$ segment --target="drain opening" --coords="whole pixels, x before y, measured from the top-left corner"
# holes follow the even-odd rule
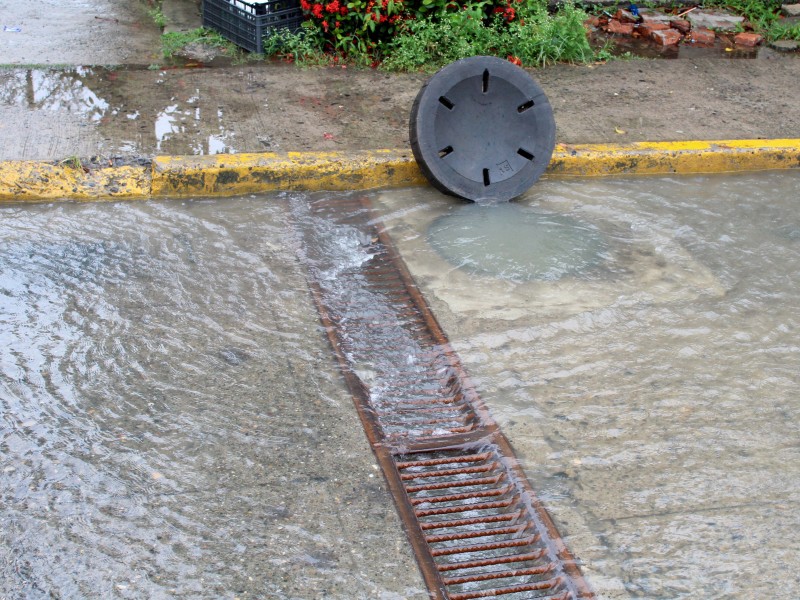
[[[518,113],[522,113],[526,111],[534,106],[534,102],[533,100],[529,100],[524,103],[520,104],[517,109]]]
[[[530,161],[534,160],[534,155],[530,152],[527,150],[523,148],[519,148],[517,151],[517,155],[518,154],[526,159]]]
[[[595,597],[517,463],[512,448],[486,410],[448,340],[366,200],[335,197],[314,205],[315,214],[352,231],[362,241],[363,259],[338,270],[336,278],[319,276],[335,266],[336,251],[318,239],[306,239],[305,249],[316,249],[309,283],[325,329],[369,439],[393,495],[431,597],[441,600],[466,600],[490,597],[588,600]],[[368,383],[356,374],[357,366],[370,372]]]
[[[444,96],[440,96],[439,99],[439,103],[446,107],[448,109],[452,111],[454,107],[454,103]]]

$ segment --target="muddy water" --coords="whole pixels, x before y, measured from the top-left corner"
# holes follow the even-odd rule
[[[0,598],[423,598],[419,577],[348,394],[343,389],[312,306],[287,219],[288,199],[139,204],[7,206],[0,208],[0,508]]]
[[[425,598],[414,563],[310,303],[293,227],[307,198],[283,197],[139,204],[5,206],[0,209],[0,549],[0,597]],[[775,173],[756,176],[542,181],[487,229],[473,226],[486,212],[423,188],[374,194],[374,203],[490,408],[517,449],[531,480],[603,598],[703,598],[798,597],[800,469],[798,434],[800,222],[800,173]],[[539,236],[557,232],[559,244],[530,244],[531,223]],[[520,248],[557,249],[557,260],[543,261]],[[475,233],[500,232],[505,251],[493,240]],[[576,239],[575,254],[562,239]]]
[[[527,471],[598,591],[608,598],[754,598],[769,588],[771,597],[800,598],[800,544],[795,533],[800,525],[800,344],[800,173],[772,173],[760,175],[610,180],[544,181],[510,210],[520,213],[517,222],[531,221],[530,214],[572,224],[605,241],[603,264],[548,277],[526,277],[524,272],[542,261],[518,259],[528,265],[514,273],[504,257],[496,274],[473,268],[476,259],[496,258],[499,246],[464,225],[470,212],[480,222],[482,209],[421,190],[379,196],[380,210],[411,269],[495,415],[521,455]],[[519,227],[505,227],[501,242],[537,248]],[[581,263],[585,246],[577,243],[574,256],[562,255],[563,264]],[[442,220],[462,230],[443,233]]]

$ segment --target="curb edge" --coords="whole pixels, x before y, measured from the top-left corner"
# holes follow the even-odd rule
[[[317,191],[326,190],[362,190],[380,187],[403,187],[427,183],[409,150],[373,150],[351,153],[319,152],[259,153],[199,156],[161,156],[154,158],[151,166],[131,166],[109,167],[87,171],[69,164],[38,161],[0,161],[0,201],[37,201],[66,199],[87,201],[205,196],[229,196],[279,190]],[[703,174],[800,168],[800,139],[775,139],[771,140],[735,140],[668,142],[641,142],[625,144],[557,144],[545,175],[585,177],[666,174]]]

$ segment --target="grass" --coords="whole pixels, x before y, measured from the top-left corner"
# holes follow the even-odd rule
[[[323,35],[308,23],[296,33],[285,31],[275,33],[264,39],[265,54],[280,57],[304,67],[336,64],[343,61],[358,66],[366,66],[380,61],[380,68],[387,71],[420,71],[431,72],[458,59],[476,55],[491,55],[519,60],[524,66],[537,67],[556,62],[590,62],[599,58],[589,44],[583,24],[588,15],[570,1],[564,2],[556,13],[550,14],[545,3],[540,0],[523,0],[517,7],[517,17],[508,24],[499,15],[492,18],[476,18],[476,12],[467,10],[450,12],[409,21],[401,32],[389,43],[379,61],[371,54],[351,54],[344,56],[324,52]]]
[[[707,0],[704,4],[705,8],[716,7],[722,8],[743,16],[752,24],[755,31],[764,36],[766,40],[789,39],[800,40],[800,24],[792,26],[783,24],[780,12],[782,0]]]
[[[280,57],[305,67],[346,63],[359,66],[380,64],[380,68],[389,71],[432,71],[461,58],[476,55],[493,55],[520,63],[526,67],[538,67],[557,62],[581,63],[633,58],[630,54],[616,57],[608,47],[592,50],[583,24],[588,14],[572,0],[563,0],[555,12],[548,11],[546,0],[523,0],[508,4],[516,8],[517,16],[510,22],[505,22],[499,15],[492,18],[481,12],[488,3],[484,0],[467,0],[464,10],[448,10],[449,4],[442,10],[407,21],[392,39],[378,44],[380,55],[354,52],[347,54],[331,50],[331,43],[308,21],[298,33],[278,32],[265,39],[265,55]],[[788,26],[780,16],[781,0],[706,0],[700,4],[705,8],[723,8],[735,14],[743,15],[765,39],[800,39],[800,25]],[[639,6],[651,5],[670,8],[670,2],[641,0]],[[685,7],[687,2],[676,0],[673,7]],[[499,0],[492,0],[492,6],[504,4]]]
[[[163,30],[167,23],[167,19],[163,13],[160,4],[153,7],[148,9],[147,10],[147,14],[152,18],[154,22],[159,28]]]
[[[298,31],[294,32],[287,29],[280,29],[265,37],[263,41],[264,55],[269,56],[275,56],[296,64],[301,67],[327,66],[334,63],[334,56],[323,51],[324,41],[318,32],[306,22]]]
[[[534,3],[519,4],[518,18],[510,23],[502,23],[499,17],[488,23],[465,16],[463,12],[454,12],[449,18],[434,20],[430,18],[411,22],[406,33],[400,36],[391,44],[381,68],[391,71],[433,71],[458,59],[476,55],[489,55],[517,59],[525,66],[538,67],[557,62],[591,62],[596,57],[588,42],[583,24],[587,14],[570,3],[565,3],[557,13],[551,15],[543,5]]]
[[[49,63],[45,64],[35,63],[22,63],[18,64],[10,63],[0,63],[0,70],[24,69],[25,70],[55,70],[74,69],[76,65],[67,63]]]
[[[58,162],[58,166],[67,167],[80,171],[85,171],[83,166],[80,158],[76,155],[72,155]]]
[[[162,53],[165,58],[171,58],[187,45],[195,43],[199,43],[223,49],[224,53],[231,57],[236,58],[243,54],[242,50],[215,31],[203,28],[199,28],[188,32],[172,32],[161,35]]]

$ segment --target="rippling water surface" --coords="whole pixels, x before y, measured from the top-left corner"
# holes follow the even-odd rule
[[[327,241],[334,232],[343,261],[356,260],[365,241],[311,221],[303,196],[229,200],[0,207],[0,598],[425,598],[418,574],[309,298],[295,227],[316,227]],[[800,403],[800,172],[716,177],[541,181],[520,202],[500,208],[508,226],[483,210],[423,188],[374,194],[375,205],[490,408],[514,443],[533,482],[598,592],[605,598],[800,598]],[[559,236],[545,244],[527,224],[542,226]],[[559,254],[546,260],[536,254],[549,248]]]
[[[429,238],[448,215],[480,210],[434,194],[384,194],[378,201],[393,236],[491,409],[524,459],[525,467],[596,588],[609,598],[755,598],[764,594],[789,600],[800,596],[800,389],[800,172],[733,176],[541,181],[512,209],[568,219],[602,236],[606,243],[603,265],[546,281],[526,281],[524,260],[494,276],[445,259]],[[482,239],[450,233],[451,253],[472,257],[496,251]],[[505,231],[502,243],[530,244],[518,226]],[[577,243],[574,256],[579,260],[584,247]]]
[[[0,206],[0,598],[422,598],[419,577],[347,393],[340,384],[308,294],[304,267],[297,261],[288,207],[295,199],[284,197],[218,201]]]

